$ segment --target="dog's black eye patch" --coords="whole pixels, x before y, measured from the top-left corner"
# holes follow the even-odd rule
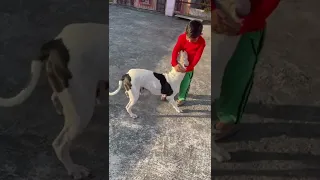
[[[162,74],[160,74],[155,72],[153,73],[156,78],[160,81],[161,87],[161,94],[165,94],[165,95],[169,96],[173,94],[173,91],[170,85],[167,81],[164,75]]]

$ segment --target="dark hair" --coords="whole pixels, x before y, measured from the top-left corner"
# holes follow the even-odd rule
[[[186,29],[186,33],[187,37],[192,38],[196,38],[200,36],[201,36],[203,28],[203,24],[198,20],[192,20],[187,24]]]

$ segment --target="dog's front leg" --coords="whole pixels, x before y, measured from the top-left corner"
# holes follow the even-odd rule
[[[230,154],[226,151],[220,147],[214,142],[212,144],[212,157],[218,161],[218,162],[222,162],[230,160],[231,158]]]
[[[182,113],[183,111],[178,107],[177,103],[174,99],[174,96],[167,96],[167,99],[169,102],[174,108],[178,113]]]

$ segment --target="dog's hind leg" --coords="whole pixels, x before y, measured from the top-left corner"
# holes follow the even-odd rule
[[[65,119],[64,127],[58,136],[52,144],[58,158],[63,164],[67,170],[69,175],[76,179],[81,179],[89,175],[89,170],[82,166],[74,163],[70,156],[70,147],[73,140],[82,132],[89,122],[92,116],[94,109],[94,97],[92,97],[92,102],[87,99],[83,99],[82,107],[78,111],[76,106],[80,103],[75,104],[72,100],[69,93],[66,88],[65,90],[58,94],[60,100],[63,106],[63,111]],[[80,112],[81,114],[76,113]]]
[[[131,90],[127,91],[129,98],[130,99],[128,105],[127,103],[126,109],[130,116],[130,117],[134,118],[134,119],[138,117],[137,115],[132,112],[132,108],[133,106],[138,100],[140,93],[140,89],[137,89],[133,87],[132,86]]]
[[[167,96],[167,99],[169,102],[178,113],[182,113],[183,112],[178,106],[176,101],[174,101],[174,96]]]
[[[51,96],[51,100],[56,111],[58,115],[63,115],[62,108],[61,104],[59,100],[56,92],[53,92]]]

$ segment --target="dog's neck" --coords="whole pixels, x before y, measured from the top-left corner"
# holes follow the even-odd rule
[[[180,72],[178,72],[172,67],[171,71],[167,73],[164,74],[164,75],[169,83],[178,83],[180,84],[183,79],[185,75],[185,71],[184,73]],[[188,56],[186,52],[184,51],[180,51],[179,55],[179,59],[178,64],[179,64],[183,67],[187,66],[189,65]]]
[[[172,82],[181,82],[183,79],[185,75],[185,73],[179,72],[178,72],[172,67],[171,71],[167,73],[164,74],[166,78],[169,83]]]

